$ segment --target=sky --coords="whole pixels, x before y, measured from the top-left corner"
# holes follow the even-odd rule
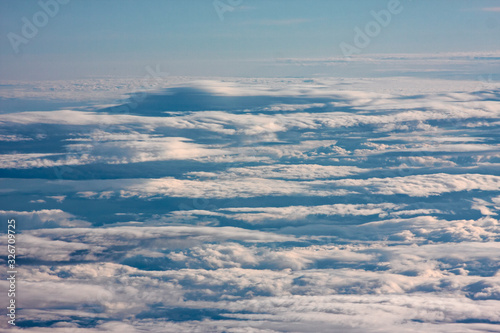
[[[22,37],[23,17],[33,24],[33,17],[42,9],[37,1],[15,1],[1,0],[0,5],[0,77],[7,79],[59,79],[112,76],[143,76],[145,67],[159,64],[171,75],[208,76],[292,76],[322,73],[319,69],[304,71],[293,67],[279,66],[279,59],[344,57],[340,43],[353,45],[357,27],[363,30],[374,18],[371,13],[386,10],[391,1],[304,1],[296,0],[257,1],[245,0],[229,2],[225,1],[148,1],[147,5],[138,1],[71,1],[61,5],[44,25],[43,17],[36,17],[43,24],[35,36],[18,45],[16,53],[8,37],[10,32]],[[460,0],[438,1],[420,1],[400,0],[397,14],[391,14],[390,23],[380,29],[379,33],[370,39],[369,45],[359,50],[361,54],[425,53],[452,52],[491,52],[500,49],[500,12],[497,1],[466,1]]]
[[[6,251],[15,239],[15,259],[0,254],[0,331],[28,333],[166,332],[261,333],[332,333],[500,332],[500,8],[497,1],[300,1],[244,0],[186,1],[64,0],[0,1],[0,248]]]

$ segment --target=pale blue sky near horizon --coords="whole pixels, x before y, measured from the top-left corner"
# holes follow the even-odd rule
[[[145,67],[159,65],[172,75],[205,76],[261,76],[273,72],[269,63],[278,58],[317,58],[342,57],[340,42],[353,43],[355,27],[364,28],[373,18],[369,12],[387,9],[388,0],[362,1],[244,0],[232,10],[222,13],[224,20],[220,20],[213,1],[152,1],[72,0],[67,4],[61,5],[57,14],[31,38],[19,46],[20,53],[15,53],[7,36],[11,32],[22,37],[23,17],[33,22],[33,15],[42,10],[37,1],[4,1],[0,2],[0,79],[72,79],[105,76],[145,76]],[[392,16],[391,22],[361,50],[361,54],[463,52],[491,52],[500,50],[500,3],[491,0],[473,1],[458,0],[438,1],[421,1],[401,0],[402,12]],[[220,0],[219,3],[230,4],[230,0]]]

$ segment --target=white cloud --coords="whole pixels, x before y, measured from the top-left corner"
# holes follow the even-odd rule
[[[89,229],[85,228],[57,229],[39,229],[31,231],[29,234],[40,237],[57,237],[62,240],[72,240],[79,239],[83,240],[88,244],[103,244],[107,243],[111,244],[115,241],[123,244],[128,241],[171,241],[175,243],[175,238],[191,238],[195,240],[202,240],[219,241],[229,239],[250,242],[291,241],[295,240],[293,236],[280,235],[254,230],[249,230],[233,227],[213,227],[191,226],[173,226],[141,227],[122,226],[118,227]]]
[[[285,220],[287,224],[293,223],[293,220],[304,219],[313,215],[322,215],[329,216],[336,215],[341,216],[352,215],[356,216],[379,215],[385,215],[394,210],[402,207],[405,205],[398,205],[388,203],[384,204],[341,204],[314,206],[299,206],[277,207],[266,207],[246,208],[244,207],[220,209],[219,211],[235,213],[227,216],[239,220],[243,220],[252,223],[262,223],[271,220],[281,219]]]
[[[62,195],[60,196],[48,196],[46,197],[54,200],[59,203],[62,203],[66,197],[67,196]]]
[[[11,142],[15,142],[30,141],[34,139],[30,138],[29,138],[17,135],[0,135],[0,141]]]
[[[225,177],[248,177],[271,178],[294,179],[306,179],[337,178],[344,177],[364,172],[367,171],[354,166],[327,166],[311,164],[288,165],[275,164],[267,166],[248,167],[240,168],[229,168],[224,176]]]
[[[330,184],[345,187],[364,187],[369,190],[373,191],[373,193],[386,195],[403,194],[414,197],[424,197],[437,195],[452,192],[477,190],[490,191],[500,191],[500,177],[492,175],[472,174],[461,174],[457,175],[440,173],[439,174],[421,175],[408,176],[404,177],[382,178],[358,179],[344,179],[329,182]]]
[[[500,7],[486,7],[481,9],[482,11],[491,12],[500,12]]]
[[[41,209],[43,210],[32,211],[30,212],[26,211],[0,210],[0,216],[6,219],[14,218],[23,223],[18,226],[22,229],[20,230],[53,227],[76,227],[89,226],[90,223],[79,219],[74,215],[63,211],[59,209]]]
[[[183,89],[200,89],[215,100],[231,97],[230,106],[218,108],[208,103],[188,111],[133,108],[134,114],[113,114],[91,107],[68,110],[0,114],[4,145],[0,161],[5,177],[0,180],[5,207],[29,204],[37,211],[18,211],[8,208],[0,212],[4,219],[15,217],[22,232],[17,235],[19,256],[26,260],[19,267],[21,303],[25,322],[44,327],[22,328],[27,332],[267,332],[403,332],[494,331],[500,315],[499,244],[500,179],[495,168],[500,162],[496,132],[500,116],[496,83],[402,78],[395,79],[230,79],[189,83]],[[95,100],[149,85],[145,82],[90,80],[83,82],[31,83],[21,87],[0,89],[1,98],[43,98],[83,100],[95,92]],[[409,69],[423,65],[463,64],[471,54],[446,55],[354,57],[353,63],[391,63]],[[305,59],[304,64],[331,64],[339,59]],[[155,93],[156,98],[177,96],[169,90]],[[187,79],[166,80],[167,87]],[[239,103],[241,95],[256,104]],[[95,173],[79,174],[78,170],[99,170]],[[79,180],[65,180],[68,171]]]

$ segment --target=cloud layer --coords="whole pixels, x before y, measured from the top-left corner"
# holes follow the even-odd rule
[[[473,81],[352,79],[252,79],[188,82],[174,77],[161,88],[117,103],[108,96],[152,88],[147,82],[122,83],[111,80],[80,82],[27,83],[19,86],[11,82],[0,90],[0,98],[18,99],[29,103],[41,99],[69,105],[53,110],[2,110],[0,117],[0,157],[1,211],[5,231],[7,219],[16,218],[19,266],[19,304],[23,307],[18,329],[27,332],[419,332],[497,332],[500,314],[500,195],[500,92],[496,86]],[[456,54],[451,61],[459,64],[467,59]],[[84,100],[99,92],[92,105]],[[0,281],[1,290],[8,288],[7,280]],[[416,61],[403,56],[397,63]],[[304,62],[312,66],[318,59]],[[370,59],[383,63],[388,59]]]

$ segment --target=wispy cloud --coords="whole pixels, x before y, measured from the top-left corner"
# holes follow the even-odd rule
[[[482,11],[491,12],[500,12],[500,7],[486,7],[481,9]]]
[[[295,19],[291,19],[271,20],[266,20],[262,21],[262,24],[267,25],[281,26],[284,25],[293,25],[305,23],[312,21],[309,19],[297,18]]]
[[[301,24],[310,22],[312,21],[311,19],[299,18],[293,18],[289,19],[272,19],[260,20],[256,20],[241,22],[241,25],[248,25],[279,26],[288,26]]]

